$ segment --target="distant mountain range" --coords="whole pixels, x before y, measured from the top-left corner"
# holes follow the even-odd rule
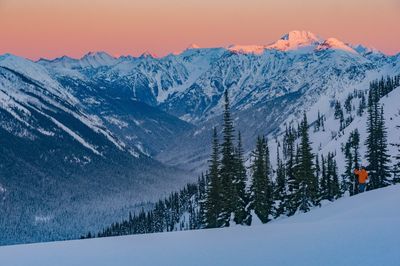
[[[400,54],[389,56],[365,46],[347,44],[334,38],[323,39],[312,33],[303,31],[292,31],[270,45],[234,45],[224,48],[200,48],[194,45],[184,51],[159,58],[147,53],[137,57],[126,56],[115,58],[103,52],[88,53],[79,60],[65,56],[51,60],[41,59],[36,62],[9,54],[0,57],[0,227],[5,233],[0,243],[15,243],[68,238],[82,233],[81,228],[95,231],[113,221],[136,203],[153,199],[192,180],[205,168],[210,150],[210,139],[212,127],[219,124],[222,111],[223,91],[228,90],[231,99],[236,128],[242,132],[246,151],[250,150],[257,134],[265,134],[272,138],[278,137],[286,124],[297,120],[303,110],[307,111],[311,121],[316,119],[317,111],[329,115],[331,100],[344,100],[353,89],[367,90],[369,81],[383,76],[400,74]]]

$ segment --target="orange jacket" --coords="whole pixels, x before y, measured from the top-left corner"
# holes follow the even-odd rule
[[[357,176],[358,174],[358,180],[359,184],[365,184],[365,183],[368,178],[368,172],[364,169],[360,169],[362,170],[355,169],[354,172]]]

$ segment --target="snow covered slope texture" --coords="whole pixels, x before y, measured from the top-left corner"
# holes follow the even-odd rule
[[[52,78],[45,68],[28,60],[10,55],[0,56],[0,244],[9,244],[33,242],[58,239],[67,239],[79,237],[81,227],[102,228],[120,215],[126,212],[126,207],[142,201],[158,199],[161,195],[186,183],[186,174],[163,165],[146,155],[141,146],[128,147],[109,130],[110,126],[105,121],[106,117],[113,123],[118,123],[117,117],[104,116],[100,117],[84,108],[82,102],[60,83]],[[133,116],[135,107],[147,113],[138,122],[146,125],[146,120],[152,119],[154,124],[162,126],[173,131],[169,121],[186,123],[144,104],[129,103],[130,109],[125,111]]]
[[[128,56],[111,59],[103,53],[91,53],[80,59],[60,58],[53,60],[41,60],[37,62],[48,70],[52,76],[71,91],[87,108],[98,109],[93,113],[102,118],[104,124],[123,142],[130,148],[139,149],[169,164],[184,166],[188,169],[205,169],[198,165],[199,160],[203,162],[208,154],[212,126],[219,123],[223,107],[222,93],[228,89],[230,96],[237,129],[242,131],[245,149],[249,150],[255,137],[259,134],[269,134],[286,121],[296,120],[305,109],[309,112],[315,106],[320,105],[320,98],[330,99],[362,84],[367,89],[369,81],[380,76],[398,74],[400,70],[400,56],[388,56],[378,51],[359,45],[352,45],[333,38],[324,39],[310,32],[304,31],[293,31],[284,35],[280,40],[268,45],[235,45],[224,48],[202,48],[192,46],[181,52],[159,58],[147,53],[139,57]],[[142,119],[128,117],[115,111],[102,108],[109,100],[104,99],[104,93],[111,100],[132,99],[161,109],[172,115],[195,125],[193,129],[177,120],[173,121],[167,126],[160,126],[159,134],[154,134],[150,141],[145,141],[148,132],[158,132],[156,122],[146,127],[139,123]],[[86,64],[86,57],[95,57],[97,64]],[[108,58],[107,62],[103,62],[100,58]]]
[[[111,144],[122,150],[124,145],[117,140],[102,124],[98,116],[92,116],[82,111],[79,105],[79,100],[62,87],[58,82],[51,78],[45,68],[28,60],[18,57],[10,55],[0,56],[0,96],[1,110],[9,115],[16,120],[26,128],[23,132],[18,133],[18,124],[8,123],[4,119],[2,122],[2,127],[10,132],[14,132],[17,134],[25,134],[26,137],[34,139],[36,134],[40,134],[48,136],[54,136],[57,131],[65,132],[82,145],[97,155],[101,155],[103,149],[84,137],[84,132],[78,132],[77,127],[73,128],[69,122],[64,118],[64,122],[60,120],[63,113],[71,119],[76,120],[88,127],[95,133],[101,134],[109,140]],[[39,125],[38,121],[34,116],[40,116],[51,124],[45,128]]]
[[[396,229],[400,221],[400,212],[396,211],[400,200],[400,186],[398,185],[364,193],[350,198],[344,198],[307,213],[294,216],[264,225],[242,226],[228,228],[193,231],[187,231],[95,239],[0,247],[0,256],[4,265],[15,266],[30,265],[34,266],[71,265],[123,265],[132,264],[145,266],[150,265],[288,265],[321,266],[337,265],[372,266],[379,265],[396,266],[400,260],[398,249],[400,245],[400,231]]]
[[[350,133],[357,129],[360,135],[360,151],[362,162],[365,166],[367,163],[366,156],[366,147],[364,144],[367,138],[367,126],[368,113],[365,111],[362,116],[356,116],[354,110],[351,114],[347,114],[347,116],[354,115],[354,120],[345,128],[341,131],[338,130],[338,121],[333,118],[333,109],[328,115],[325,132],[317,132],[311,133],[311,139],[313,143],[315,151],[319,151],[320,154],[326,154],[329,152],[335,153],[340,171],[343,172],[345,167],[345,163],[344,154],[341,149],[349,139]],[[391,163],[392,165],[396,163],[395,157],[398,153],[397,147],[389,144],[395,144],[400,142],[400,106],[399,102],[400,96],[400,87],[398,87],[381,99],[379,103],[383,107],[384,111],[385,126],[387,131],[388,144],[388,154],[391,155]],[[353,111],[357,105],[356,101],[352,107]]]
[[[314,94],[328,90],[335,91],[360,82],[366,78],[369,72],[380,72],[385,68],[400,69],[400,62],[396,56],[387,56],[375,50],[359,45],[350,45],[334,38],[323,39],[315,34],[305,31],[291,31],[274,43],[267,45],[233,45],[226,48],[206,48],[190,47],[184,51],[159,58],[147,53],[139,57],[129,56],[114,58],[104,53],[91,53],[79,59],[64,57],[51,60],[39,60],[38,63],[44,66],[56,77],[65,77],[101,83],[105,87],[110,86],[125,90],[130,90],[136,99],[151,105],[158,105],[168,112],[183,119],[197,124],[222,113],[222,101],[221,97],[224,90],[229,89],[235,110],[241,111],[257,104],[291,93],[309,91]],[[92,64],[87,63],[89,57]]]

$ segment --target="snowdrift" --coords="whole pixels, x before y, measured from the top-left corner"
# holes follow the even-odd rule
[[[400,231],[398,227],[400,223],[400,184],[350,197],[344,198],[315,209],[308,213],[300,214],[264,225],[256,225],[249,227],[239,226],[228,228],[153,234],[83,240],[0,247],[1,265],[15,266],[26,265],[38,266],[89,265],[141,265],[285,265],[400,265]]]

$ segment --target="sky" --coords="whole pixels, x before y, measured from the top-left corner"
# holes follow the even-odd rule
[[[388,54],[400,53],[400,0],[223,0],[63,0],[0,0],[0,54],[10,53],[36,60],[41,57],[52,58],[66,55],[78,58],[90,51],[104,51],[116,56],[131,54],[137,56],[146,51],[162,56],[172,52],[179,52],[194,43],[201,47],[218,47],[233,44],[269,44],[291,30],[308,30],[324,38],[335,37],[345,42],[356,44],[360,43],[380,50]]]

